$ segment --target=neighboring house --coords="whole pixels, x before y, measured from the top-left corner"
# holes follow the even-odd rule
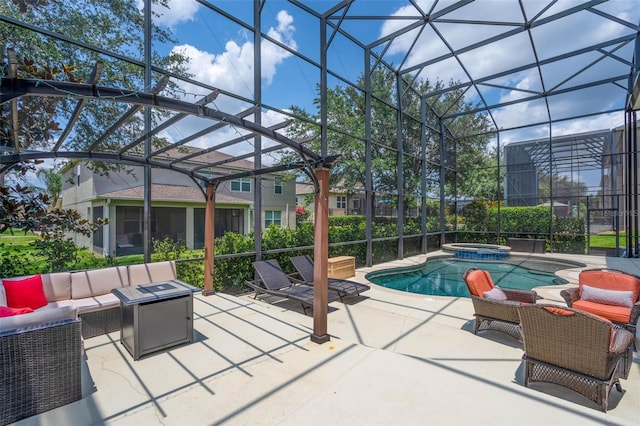
[[[108,218],[110,223],[89,238],[78,235],[74,236],[76,244],[92,248],[96,252],[114,256],[143,253],[143,202],[144,198],[143,171],[141,166],[126,166],[126,171],[110,172],[108,177],[97,174],[88,169],[86,163],[72,162],[63,171],[62,208],[76,209],[83,217],[93,220],[100,217]],[[205,200],[203,193],[196,183],[188,177],[170,170],[153,168],[152,173],[151,198],[152,202],[151,221],[151,237],[159,240],[167,237],[185,242],[189,249],[204,247]],[[252,177],[222,182],[217,189],[215,199],[215,236],[219,237],[228,231],[245,234],[253,230],[255,181]],[[262,194],[262,226],[267,227],[272,223],[279,226],[295,228],[295,185],[293,181],[282,180],[276,175],[264,175],[261,180]],[[218,167],[214,171],[227,173],[253,169],[254,163],[244,160],[237,160]],[[212,152],[199,157],[203,161],[211,163],[233,158],[227,154]],[[185,148],[193,152],[197,148]]]
[[[364,214],[365,198],[364,192],[349,192],[343,189],[330,188],[328,202],[329,216],[359,215]],[[313,184],[300,182],[296,183],[296,204],[305,208],[310,214],[310,220],[314,219],[314,201],[315,189]]]

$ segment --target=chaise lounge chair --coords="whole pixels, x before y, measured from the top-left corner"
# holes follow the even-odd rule
[[[314,292],[313,288],[306,285],[299,285],[301,283],[288,276],[282,269],[276,260],[268,260],[264,261],[257,261],[252,264],[259,277],[259,280],[253,281],[245,281],[247,285],[255,290],[254,299],[260,294],[277,296],[288,299],[295,300],[301,303],[305,315],[307,308],[312,307],[314,302]],[[328,295],[328,303],[335,301],[340,297],[335,293],[329,290]]]
[[[343,297],[353,296],[357,296],[361,293],[370,289],[369,285],[349,280],[330,278],[328,280],[328,287],[329,289],[338,293],[341,301]],[[307,254],[302,256],[295,256],[290,258],[300,277],[305,284],[311,285],[313,282],[313,270],[314,266],[313,261]]]

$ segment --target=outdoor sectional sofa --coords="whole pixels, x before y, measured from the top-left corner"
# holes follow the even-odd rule
[[[8,316],[0,316],[0,425],[11,423],[81,399],[81,371],[82,339],[120,330],[120,301],[111,292],[113,288],[176,280],[176,264],[172,261],[154,263],[97,269],[77,272],[62,272],[41,275],[41,288],[47,303],[32,312]],[[24,285],[34,290],[34,277],[20,278],[4,278],[0,288],[0,311],[9,312],[6,286]],[[9,293],[15,301],[15,286]]]
[[[61,310],[75,309],[82,322],[82,337],[87,338],[119,330],[120,322],[120,300],[110,292],[116,288],[173,280],[177,278],[175,261],[166,261],[153,263],[112,267],[73,272],[61,272],[41,275],[43,289],[47,304],[31,313],[0,318],[0,331],[32,326],[39,323],[57,320],[59,315],[64,315]],[[0,284],[0,306],[7,306],[4,284]],[[2,278],[3,282],[8,281],[23,280],[24,278]]]

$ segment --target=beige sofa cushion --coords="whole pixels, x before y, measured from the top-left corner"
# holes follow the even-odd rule
[[[62,300],[51,302],[50,302],[45,306],[37,309],[36,312],[42,310],[51,309],[55,309],[69,306],[74,308],[78,307],[77,306],[74,300],[68,299],[66,300]]]
[[[130,285],[132,286],[151,283],[162,282],[177,278],[175,261],[162,261],[164,262],[149,263],[133,265],[128,265],[129,279]]]
[[[98,311],[106,309],[115,308],[120,306],[120,300],[113,294],[109,293],[92,297],[77,299],[74,300],[76,306],[79,314],[85,314],[85,313]]]
[[[71,273],[71,294],[72,300],[98,296],[111,293],[111,289],[129,286],[129,282],[126,267],[123,266],[119,267],[112,267]]]
[[[59,273],[41,274],[44,293],[47,300],[47,302],[53,302],[71,299],[71,272],[57,272]]]
[[[41,308],[31,313],[0,318],[0,331],[19,329],[28,329],[32,327],[37,327],[43,324],[77,318],[77,309],[73,306],[67,306],[54,309]]]

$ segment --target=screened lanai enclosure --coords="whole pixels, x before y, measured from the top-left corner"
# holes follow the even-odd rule
[[[0,46],[2,50],[0,169],[7,185],[17,164],[39,161],[38,167],[54,167],[64,175],[60,206],[77,209],[86,218],[109,217],[109,224],[90,238],[77,241],[107,256],[138,252],[149,256],[154,238],[171,237],[185,242],[189,248],[208,248],[206,266],[213,268],[213,239],[229,232],[252,235],[254,246],[223,255],[259,259],[287,250],[354,255],[361,266],[440,249],[443,242],[509,243],[509,238],[543,238],[549,252],[638,256],[638,175],[636,110],[640,107],[638,73],[640,9],[635,0],[599,1],[443,1],[289,0],[219,1],[191,0],[106,2],[94,0],[12,0],[0,4]],[[264,244],[270,226],[309,231],[292,246]]]

